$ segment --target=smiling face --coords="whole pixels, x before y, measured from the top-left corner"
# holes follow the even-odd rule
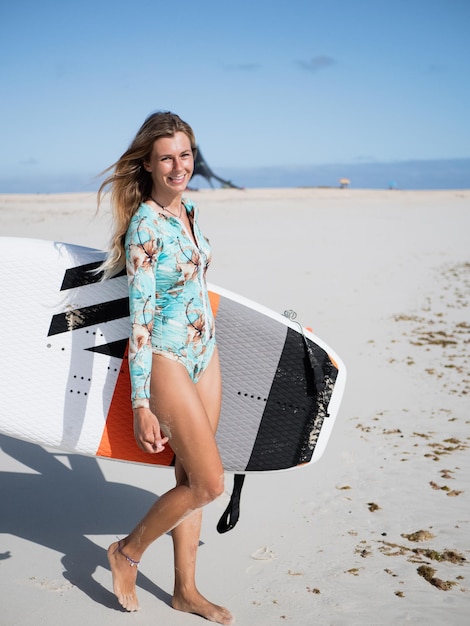
[[[171,203],[175,196],[182,194],[186,188],[192,175],[194,167],[194,160],[189,137],[183,132],[176,132],[173,136],[159,138],[154,142],[150,158],[144,162],[144,167],[152,175],[153,187],[152,192],[161,204],[166,205]]]

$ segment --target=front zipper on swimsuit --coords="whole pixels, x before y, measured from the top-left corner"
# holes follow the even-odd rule
[[[204,287],[204,265],[202,262],[203,255],[199,246],[198,238],[193,228],[194,241],[187,233],[185,226],[181,219],[174,216],[172,217],[179,222],[181,226],[181,230],[194,248],[196,249],[199,257],[199,262],[197,265],[197,272],[200,290],[202,297],[203,308],[205,319],[208,320],[208,314],[207,291]],[[205,338],[209,340],[212,336],[210,330],[210,324],[204,323],[205,333]],[[182,252],[187,257],[178,238],[179,245]]]
[[[206,295],[208,290],[204,288],[204,274],[203,276],[204,269],[202,263],[199,264],[198,270],[200,281],[200,287],[202,295],[205,320],[208,320],[207,299]],[[207,322],[205,325],[206,339],[210,339],[211,336],[209,328],[210,326]],[[201,252],[200,255],[201,257]]]

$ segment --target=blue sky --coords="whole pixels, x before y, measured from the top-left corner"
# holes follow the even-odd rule
[[[188,1],[88,1],[8,0],[0,7],[0,180],[93,176],[118,159],[149,112],[160,109],[176,111],[193,126],[204,155],[212,168],[298,167],[318,164],[402,161],[417,159],[470,158],[470,2],[466,0],[278,0]]]

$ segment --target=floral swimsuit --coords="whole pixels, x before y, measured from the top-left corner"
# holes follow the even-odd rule
[[[131,329],[129,349],[129,362],[132,391],[132,404],[134,408],[149,406],[152,353],[159,354],[182,363],[186,368],[191,379],[196,382],[207,367],[215,348],[214,320],[210,306],[205,276],[211,257],[210,242],[201,234],[197,221],[197,206],[186,198],[183,202],[183,208],[187,211],[197,246],[185,231],[183,224],[178,218],[159,213],[143,202],[132,218],[125,239],[126,262],[129,290]]]

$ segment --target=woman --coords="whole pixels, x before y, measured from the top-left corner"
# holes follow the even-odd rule
[[[172,605],[175,609],[197,614],[220,624],[233,624],[233,618],[228,610],[210,602],[198,592],[195,582],[195,569],[203,507],[223,493],[223,469],[215,438],[221,403],[221,376],[213,322],[204,275],[210,261],[210,246],[199,230],[196,205],[182,197],[193,172],[196,144],[193,129],[176,115],[168,112],[159,112],[150,116],[141,127],[131,145],[113,167],[113,173],[105,180],[98,193],[99,204],[105,188],[110,187],[114,219],[114,232],[111,249],[104,267],[108,277],[126,266],[128,273],[131,327],[129,354],[135,438],[141,449],[151,454],[161,452],[168,441],[175,454],[176,486],[160,497],[142,520],[126,538],[111,545],[108,550],[115,594],[123,607],[130,612],[139,609],[135,586],[138,565],[144,552],[154,540],[171,530],[174,547],[175,584]]]

